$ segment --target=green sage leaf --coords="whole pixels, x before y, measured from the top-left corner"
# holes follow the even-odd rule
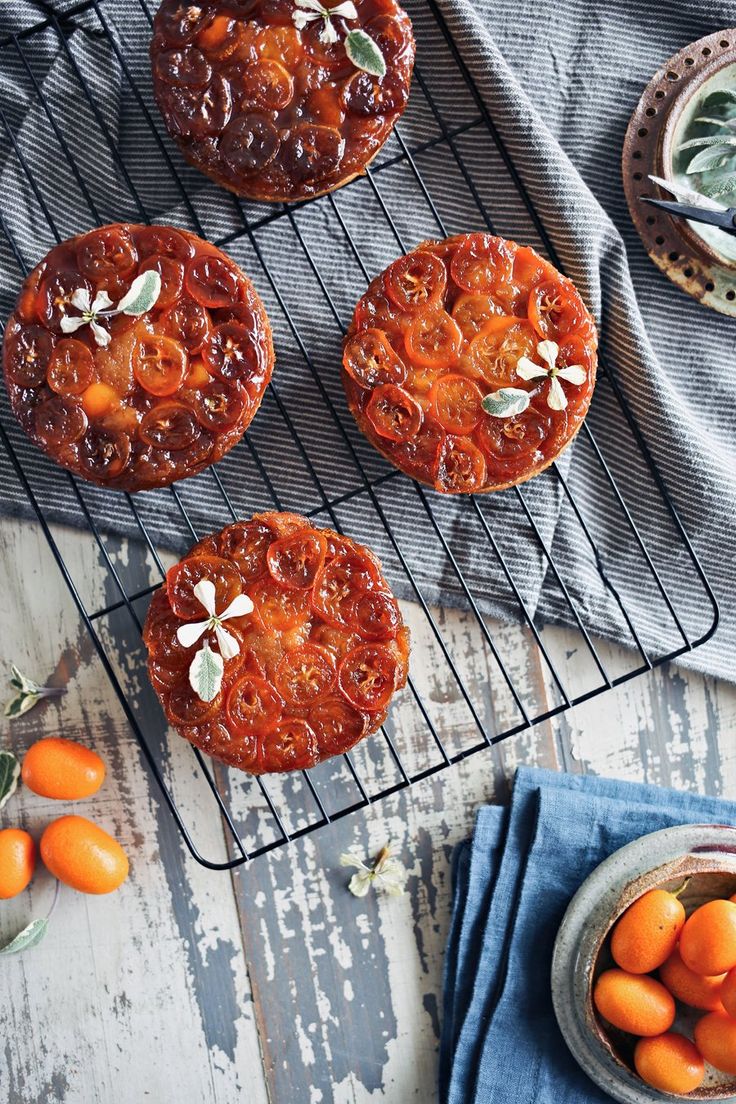
[[[381,78],[386,74],[386,64],[381,50],[372,38],[364,31],[360,29],[351,30],[346,36],[345,41],[346,52],[351,62],[358,68],[372,75]]]
[[[481,404],[484,411],[493,417],[502,418],[508,418],[523,413],[529,405],[530,399],[530,393],[520,388],[505,387],[484,397]]]
[[[736,155],[736,151],[725,149],[720,146],[710,149],[706,148],[699,151],[688,164],[686,172],[688,176],[700,172],[706,172],[725,167]]]
[[[714,181],[702,185],[702,191],[708,197],[714,199],[721,196],[732,196],[736,194],[736,173],[731,173]]]
[[[212,651],[206,642],[203,647],[196,653],[189,669],[189,680],[193,689],[200,699],[206,702],[212,701],[220,690],[224,669],[224,661],[220,654]]]
[[[656,183],[666,191],[675,196],[678,200],[708,209],[719,210],[725,209],[723,205],[709,199],[699,192],[676,183],[650,174],[649,179]]]
[[[21,691],[28,693],[37,693],[41,688],[34,680],[30,679],[22,673],[16,665],[11,665],[12,676],[10,680],[11,685]]]
[[[161,276],[157,271],[150,269],[136,276],[128,291],[118,304],[116,311],[131,316],[136,316],[142,314],[151,309],[159,297],[161,290]]]
[[[724,128],[730,131],[736,130],[736,118],[728,118],[730,119],[705,116],[699,116],[694,119],[695,124],[696,123]]]
[[[29,949],[40,943],[47,933],[49,922],[49,917],[33,919],[29,924],[8,943],[0,948],[0,955],[15,954]]]
[[[23,715],[29,711],[42,699],[40,693],[21,692],[5,704],[4,715],[10,719],[15,719]]]
[[[690,149],[710,147],[719,145],[728,146],[736,146],[736,136],[716,135],[693,138],[681,144],[678,148],[678,152]]]
[[[21,770],[21,763],[11,751],[3,750],[0,753],[0,809],[5,805],[17,788]]]
[[[736,90],[725,88],[712,92],[706,96],[702,103],[702,108],[730,104],[736,104]]]

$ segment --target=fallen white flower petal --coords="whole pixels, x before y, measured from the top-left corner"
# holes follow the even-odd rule
[[[355,896],[361,898],[366,896],[371,886],[373,875],[370,871],[356,873],[352,876],[348,885],[349,891]]]
[[[345,852],[340,855],[340,866],[353,867],[366,871],[369,869],[361,859],[349,852]]]

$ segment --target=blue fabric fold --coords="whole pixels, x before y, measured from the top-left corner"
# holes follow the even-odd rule
[[[554,940],[567,905],[580,884],[597,865],[617,849],[648,832],[683,823],[736,823],[736,804],[715,798],[615,780],[521,768],[516,775],[510,809],[492,805],[479,810],[473,839],[459,845],[454,872],[453,910],[445,967],[444,1019],[440,1049],[440,1098],[443,1104],[604,1104],[611,1099],[588,1079],[567,1049],[554,1017],[549,980]]]

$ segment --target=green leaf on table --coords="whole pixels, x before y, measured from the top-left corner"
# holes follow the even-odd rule
[[[0,810],[16,790],[20,776],[21,766],[20,762],[16,756],[11,752],[3,749],[0,753]]]
[[[364,30],[356,29],[349,32],[345,38],[345,48],[350,61],[358,68],[372,75],[381,78],[386,74],[386,64],[381,50],[372,38]]]
[[[24,714],[34,707],[41,699],[41,695],[34,692],[20,692],[6,703],[4,711],[4,715],[10,719],[15,719]]]
[[[209,702],[213,700],[219,692],[224,671],[224,662],[222,657],[219,653],[213,652],[206,641],[202,648],[195,654],[189,669],[189,680],[192,688],[202,701]]]
[[[49,925],[49,917],[33,919],[29,924],[8,943],[0,948],[0,955],[20,953],[33,947],[40,943],[45,936]]]
[[[11,665],[11,677],[10,682],[12,686],[20,691],[27,693],[37,693],[40,689],[39,685],[34,681],[24,676],[16,665]]]
[[[123,313],[130,316],[136,316],[142,314],[151,309],[159,297],[161,290],[161,276],[157,271],[150,269],[136,276],[128,291],[118,304],[115,313]]]

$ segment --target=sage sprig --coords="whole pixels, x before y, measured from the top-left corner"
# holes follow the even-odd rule
[[[60,883],[57,879],[53,900],[49,911],[46,917],[34,919],[11,940],[0,948],[0,955],[16,954],[29,949],[39,944],[47,933],[50,921],[58,901],[60,890]]]
[[[21,770],[21,763],[12,752],[3,749],[0,753],[0,810],[5,805],[17,788]]]
[[[705,96],[699,107],[700,114],[694,118],[693,123],[708,128],[711,133],[703,134],[690,138],[680,144],[678,152],[693,152],[687,163],[686,172],[688,176],[700,176],[698,191],[710,198],[732,195],[736,192],[736,89],[720,89]]]
[[[41,699],[58,697],[67,692],[64,688],[42,686],[23,675],[16,665],[11,665],[12,676],[9,683],[17,692],[6,704],[4,710],[4,715],[10,719],[14,719],[26,713],[36,705]]]

